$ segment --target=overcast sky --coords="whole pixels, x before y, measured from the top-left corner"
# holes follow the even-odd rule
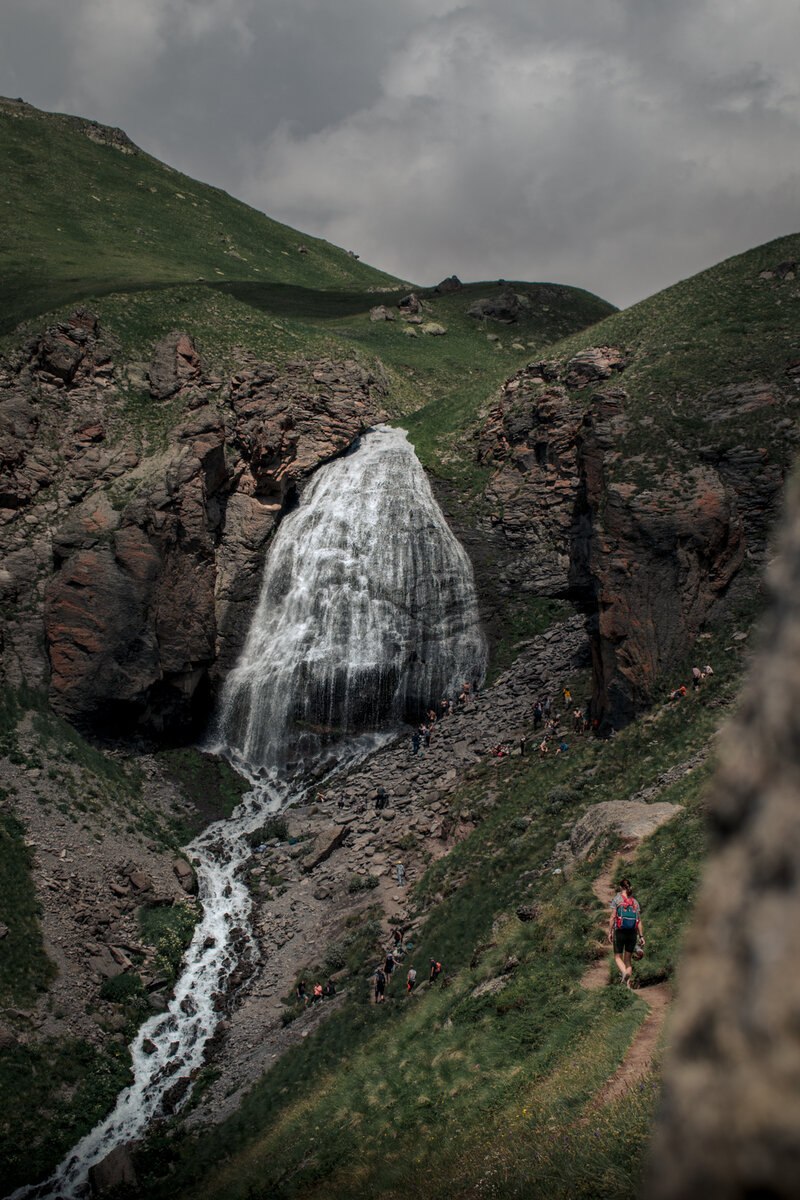
[[[122,127],[144,149],[194,177],[210,182],[300,230],[354,250],[373,265],[424,285],[456,272],[464,281],[500,277],[561,282],[585,287],[623,307],[721,259],[800,228],[798,180],[800,176],[800,7],[797,0],[421,0],[4,0],[0,9],[0,93]]]

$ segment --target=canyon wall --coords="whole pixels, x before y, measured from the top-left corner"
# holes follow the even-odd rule
[[[3,653],[7,681],[49,687],[53,708],[78,725],[114,733],[137,730],[180,739],[207,718],[212,695],[237,658],[255,606],[264,556],[274,529],[317,467],[341,454],[360,433],[384,417],[384,381],[355,362],[295,360],[278,369],[240,352],[226,378],[210,370],[188,334],[175,330],[156,345],[148,364],[124,364],[93,313],[80,308],[69,320],[47,329],[0,363],[0,598],[4,604]],[[633,419],[624,381],[633,355],[624,348],[598,345],[564,362],[534,362],[509,379],[475,436],[474,459],[490,472],[476,522],[460,521],[461,497],[438,493],[474,563],[484,621],[490,627],[509,600],[529,596],[567,598],[588,616],[594,666],[593,713],[619,727],[650,702],[659,673],[686,654],[705,623],[719,613],[745,564],[760,567],[783,481],[782,470],[763,449],[710,443],[694,450],[661,445],[654,455],[635,453],[635,433],[649,420]],[[712,416],[767,402],[757,389],[732,387],[703,399]]]
[[[158,345],[146,373],[147,397],[117,368],[94,315],[82,309],[23,348],[0,372],[0,546],[3,556],[0,591],[4,605],[3,652],[7,680],[13,684],[49,685],[52,707],[77,725],[112,732],[141,730],[180,737],[207,716],[209,695],[242,646],[257,596],[266,546],[276,525],[316,467],[341,453],[381,415],[381,382],[354,362],[291,361],[280,371],[241,355],[241,365],[225,380],[209,372],[188,335],[176,331]]]

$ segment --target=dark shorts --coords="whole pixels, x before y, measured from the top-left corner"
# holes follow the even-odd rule
[[[613,933],[613,948],[615,953],[621,953],[625,951],[632,952],[635,950],[638,936],[638,930],[634,928],[632,929],[615,929]]]

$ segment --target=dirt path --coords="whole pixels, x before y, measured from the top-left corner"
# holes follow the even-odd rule
[[[666,1012],[672,997],[669,987],[665,982],[636,989],[638,994],[650,1007],[650,1011],[637,1032],[622,1062],[615,1073],[603,1086],[591,1102],[591,1108],[599,1108],[619,1098],[648,1073],[651,1067]],[[615,892],[614,878],[620,857],[625,862],[633,860],[638,842],[631,842],[624,846],[615,858],[592,883],[592,891],[607,910]],[[603,922],[602,940],[598,940],[598,950],[607,951],[589,966],[581,980],[582,986],[592,991],[608,984],[609,970],[605,922]]]

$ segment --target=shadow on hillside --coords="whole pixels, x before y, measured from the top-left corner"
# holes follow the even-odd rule
[[[398,292],[394,291],[379,292],[371,291],[314,289],[291,284],[254,281],[209,281],[208,286],[256,309],[285,316],[315,319],[339,318],[360,314],[372,307],[383,303],[396,304]]]

